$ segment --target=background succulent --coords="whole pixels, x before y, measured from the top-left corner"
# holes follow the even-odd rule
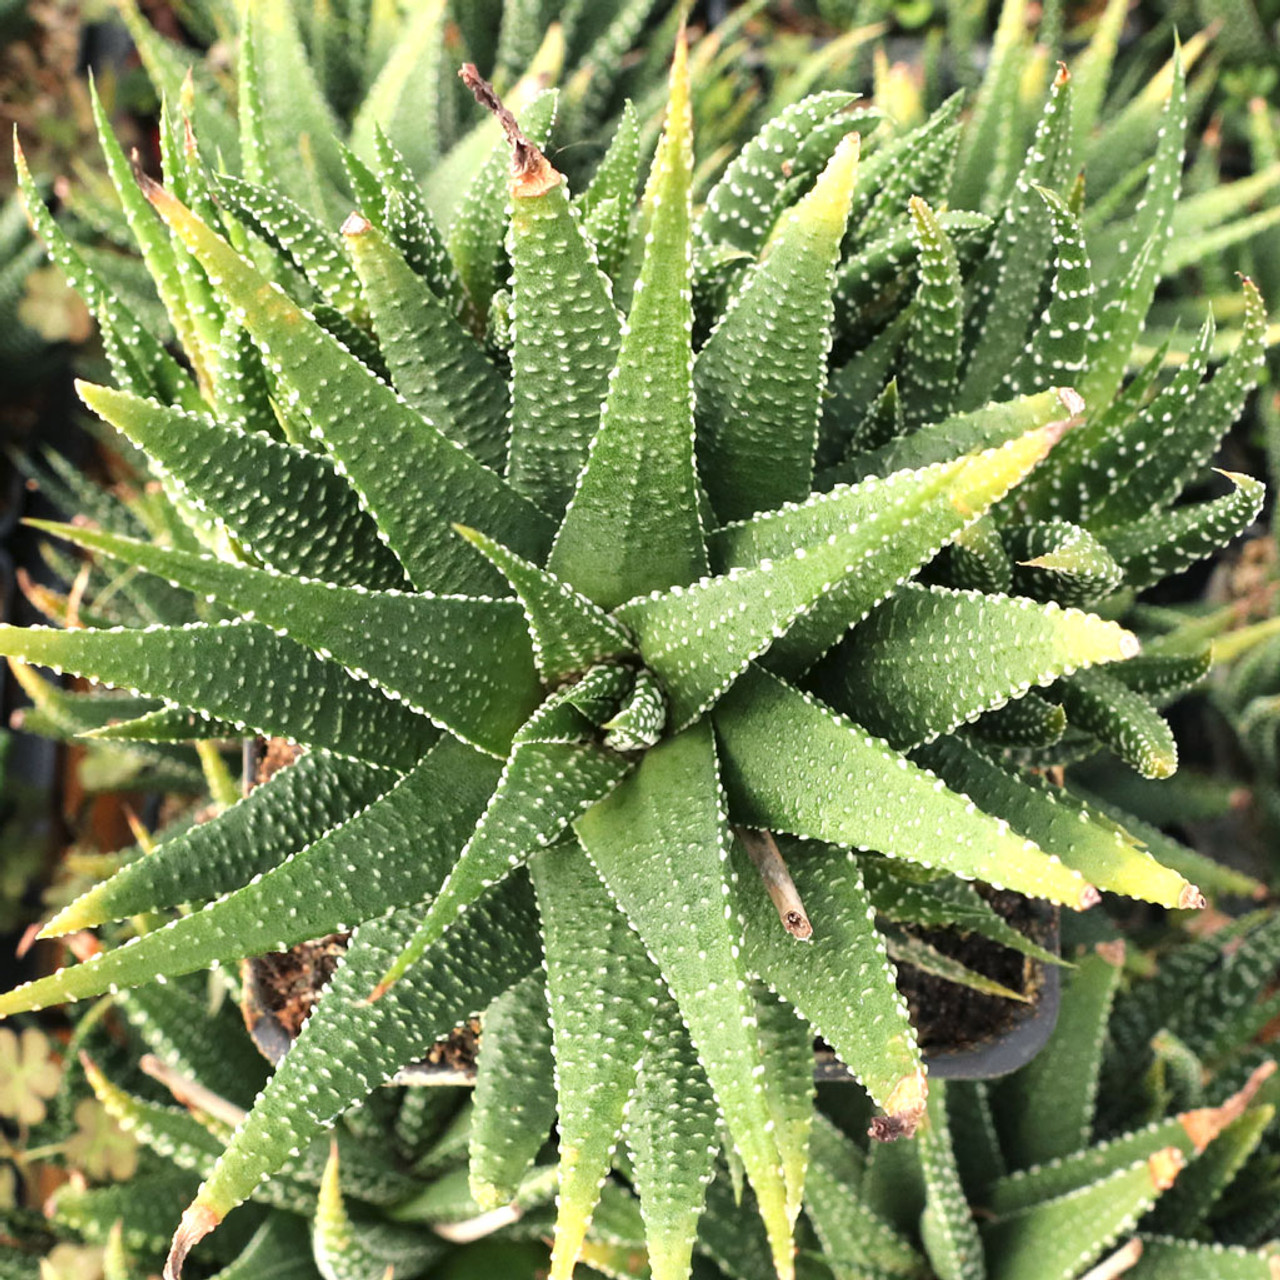
[[[535,96],[476,170],[446,239],[395,144],[374,134],[376,174],[345,158],[358,210],[332,231],[333,211],[204,166],[198,94],[164,124],[165,187],[138,185],[108,134],[108,170],[189,363],[177,362],[29,195],[39,232],[98,315],[118,388],[84,387],[84,398],[150,460],[154,525],[140,532],[113,509],[59,536],[128,567],[158,592],[127,625],[0,631],[3,652],[128,690],[98,738],[164,744],[265,732],[309,747],[302,760],[208,823],[174,836],[60,913],[49,934],[200,901],[210,905],[0,1000],[8,1014],[355,929],[326,995],[186,1211],[171,1263],[336,1119],[461,1021],[488,1009],[491,1054],[509,1040],[538,1062],[477,1103],[469,1186],[482,1208],[515,1197],[556,1116],[560,1142],[553,1276],[571,1272],[623,1133],[653,1275],[686,1275],[718,1148],[735,1154],[755,1192],[777,1273],[789,1276],[811,1138],[814,1031],[852,1068],[880,1109],[877,1137],[910,1133],[926,1108],[922,1063],[874,914],[1000,931],[972,878],[1080,909],[1108,890],[1183,909],[1240,880],[1167,841],[1158,860],[1109,813],[1033,770],[1106,747],[1149,777],[1174,771],[1174,738],[1154,705],[1204,674],[1204,652],[1167,652],[1119,623],[1138,593],[1246,528],[1262,502],[1259,482],[1232,475],[1227,497],[1182,504],[1251,387],[1265,340],[1263,306],[1247,283],[1240,342],[1211,378],[1212,326],[1172,379],[1135,349],[1175,228],[1186,107],[1181,62],[1170,62],[1166,100],[1141,119],[1153,147],[1131,201],[1084,206],[1073,157],[1098,101],[1059,73],[1029,139],[1005,125],[1026,76],[1020,7],[1013,5],[971,117],[950,101],[914,130],[883,129],[845,93],[817,93],[792,104],[729,164],[695,219],[687,60],[679,44],[666,127],[638,209],[642,122],[627,110],[591,182],[575,199],[542,152],[555,98]],[[256,42],[242,39],[240,155],[263,143]],[[750,850],[782,893],[780,921]]]

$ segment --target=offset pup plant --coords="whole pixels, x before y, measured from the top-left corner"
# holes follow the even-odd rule
[[[1160,353],[1123,385],[1176,209],[1186,94],[1177,61],[1124,272],[1094,281],[1072,181],[1071,79],[1061,74],[998,215],[942,212],[961,138],[953,102],[915,131],[863,149],[849,95],[816,94],[789,108],[740,153],[694,217],[688,62],[678,43],[665,128],[637,209],[640,149],[628,116],[592,182],[576,199],[542,152],[555,98],[535,98],[518,125],[473,72],[466,79],[501,120],[510,189],[475,180],[448,241],[510,268],[510,295],[475,294],[392,147],[373,182],[352,173],[356,206],[338,237],[275,192],[254,187],[251,219],[188,138],[167,149],[164,187],[117,170],[120,198],[185,343],[189,368],[128,317],[33,197],[28,208],[51,252],[95,303],[119,387],[82,387],[83,397],[152,463],[154,538],[104,526],[46,526],[82,549],[170,584],[186,614],[179,623],[0,631],[0,652],[128,690],[137,714],[92,731],[106,740],[167,742],[262,733],[301,743],[304,757],[212,821],[163,843],[58,914],[50,935],[191,902],[208,904],[120,947],[0,997],[0,1016],[80,999],[350,930],[344,959],[296,1042],[206,1175],[175,1236],[168,1269],[329,1126],[468,1017],[486,1018],[469,1177],[480,1207],[514,1198],[555,1120],[560,1148],[552,1276],[570,1276],[615,1162],[636,1190],[653,1276],[685,1277],[718,1149],[746,1170],[778,1276],[792,1277],[812,1125],[812,1038],[827,1041],[877,1103],[874,1137],[908,1136],[926,1115],[926,1073],[875,915],[1015,937],[969,880],[1084,909],[1107,890],[1186,909],[1224,882],[1216,866],[1170,844],[1162,865],[1115,819],[1030,769],[1105,747],[1151,777],[1174,771],[1174,739],[1152,702],[1198,680],[1206,657],[1147,655],[1121,619],[1136,592],[1204,556],[1254,519],[1262,486],[1238,475],[1227,498],[1171,509],[1237,413],[1262,354],[1263,308],[1247,282],[1243,341],[1210,379],[1210,326],[1188,364],[1160,388]]]

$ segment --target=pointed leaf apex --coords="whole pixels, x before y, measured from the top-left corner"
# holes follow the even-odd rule
[[[869,1135],[874,1141],[887,1142],[913,1136],[925,1115],[928,1090],[927,1076],[922,1068],[902,1078],[889,1095],[886,1104],[886,1115],[872,1118]]]
[[[1177,1176],[1186,1165],[1186,1159],[1177,1147],[1168,1147],[1155,1152],[1148,1159],[1147,1164],[1154,1187],[1161,1192],[1168,1190],[1176,1180]]]
[[[184,1263],[192,1248],[215,1229],[221,1220],[220,1216],[209,1206],[198,1199],[185,1210],[179,1227],[174,1235],[163,1272],[164,1280],[180,1280]]]
[[[1207,906],[1207,900],[1198,887],[1189,883],[1180,893],[1178,903],[1179,909],[1194,910],[1201,910]]]
[[[474,64],[467,62],[459,69],[459,77],[481,105],[496,117],[512,147],[512,195],[516,198],[536,198],[560,185],[562,178],[537,147],[521,130],[512,111],[505,105],[490,83],[482,77]]]
[[[1058,69],[1055,75],[1053,86],[1056,89],[1060,89],[1066,85],[1071,79],[1070,71],[1064,62],[1059,61],[1057,65]]]
[[[346,237],[354,237],[364,235],[372,229],[372,224],[364,215],[357,211],[353,211],[347,215],[340,229],[342,234]]]

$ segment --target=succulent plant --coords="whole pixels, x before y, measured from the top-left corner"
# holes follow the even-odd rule
[[[1111,938],[1075,950],[1057,1027],[1040,1057],[1003,1081],[933,1081],[926,1123],[913,1143],[867,1148],[821,1119],[815,1123],[807,1214],[834,1275],[885,1275],[1002,1280],[1078,1280],[1090,1278],[1270,1280],[1280,1258],[1276,1104],[1280,1096],[1274,1051],[1263,1029],[1276,1008],[1276,997],[1263,998],[1280,965],[1280,919],[1258,912],[1201,939],[1174,938],[1161,945],[1154,975],[1125,974],[1125,945]]]
[[[575,199],[541,150],[555,98],[534,98],[518,123],[473,69],[466,78],[507,135],[463,194],[447,247],[402,155],[377,139],[378,174],[350,166],[357,206],[336,234],[280,191],[206,170],[192,135],[169,137],[164,187],[134,180],[107,136],[109,169],[189,364],[138,323],[32,197],[28,208],[52,254],[95,307],[119,387],[81,387],[84,400],[148,458],[155,485],[151,538],[114,520],[47,529],[170,594],[142,624],[0,630],[0,653],[113,685],[139,701],[91,731],[98,739],[165,744],[267,733],[307,747],[303,758],[212,821],[170,838],[57,915],[48,935],[193,902],[207,905],[101,955],[0,997],[0,1015],[150,982],[350,929],[344,958],[298,1039],[204,1178],[176,1236],[168,1268],[328,1127],[462,1021],[484,1013],[487,1043],[471,1138],[470,1189],[482,1207],[513,1198],[555,1119],[560,1150],[552,1277],[571,1274],[622,1137],[654,1277],[685,1276],[719,1148],[746,1170],[778,1275],[791,1276],[811,1138],[813,1034],[834,1048],[880,1109],[876,1137],[908,1135],[926,1115],[926,1073],[875,915],[1008,934],[971,879],[1081,910],[1106,890],[1187,909],[1225,878],[1214,864],[1166,841],[1160,863],[1113,817],[1032,769],[1106,748],[1149,777],[1174,771],[1173,735],[1153,705],[1204,674],[1204,654],[1146,652],[1122,619],[1137,592],[1206,555],[1254,519],[1262,485],[1237,475],[1226,498],[1175,506],[1239,411],[1261,357],[1265,316],[1247,282],[1242,340],[1211,378],[1212,325],[1166,385],[1159,351],[1125,381],[1176,216],[1186,95],[1176,57],[1142,197],[1123,237],[1098,236],[1122,272],[1091,269],[1073,164],[1072,78],[1057,77],[1020,169],[997,123],[1014,64],[997,59],[965,132],[952,101],[919,127],[883,139],[846,94],[816,94],[791,105],[736,156],[694,217],[688,60],[679,42],[664,132],[638,209],[638,120],[628,112],[589,186]],[[942,203],[986,172],[979,212]],[[243,110],[241,152],[263,123]]]
[[[1125,946],[1110,937],[1066,949],[1072,961],[1058,1026],[1039,1059],[1001,1082],[934,1081],[922,1130],[909,1143],[867,1145],[857,1118],[871,1102],[860,1090],[825,1085],[813,1123],[798,1264],[808,1276],[989,1277],[993,1280],[1075,1280],[1097,1276],[1271,1280],[1277,1255],[1280,1128],[1274,1119],[1280,1083],[1265,1027],[1277,1004],[1264,996],[1280,964],[1280,918],[1261,911],[1194,940],[1171,929],[1154,954],[1126,963]],[[381,1280],[389,1264],[400,1275],[536,1275],[553,1225],[554,1164],[534,1164],[509,1207],[485,1213],[467,1191],[467,1149],[486,1126],[484,1094],[448,1087],[381,1090],[259,1188],[226,1235],[215,1237],[223,1280],[276,1271],[301,1280]],[[107,1280],[156,1263],[167,1248],[167,1221],[215,1162],[265,1070],[227,1003],[211,1004],[208,990],[183,980],[120,995],[129,1044],[92,1017],[75,1036],[85,1072],[67,1071],[56,1108],[82,1107],[87,1080],[103,1109],[143,1147],[142,1166],[130,1186],[67,1184],[51,1199],[39,1246],[48,1249],[49,1235],[108,1244]],[[769,1274],[762,1226],[739,1209],[729,1168],[718,1165],[694,1245],[699,1276],[749,1280]],[[594,1272],[639,1280],[652,1273],[631,1163],[619,1154],[622,1176],[607,1182],[582,1255]],[[538,982],[531,976],[486,1018],[486,1031],[508,1019]],[[508,1090],[528,1060],[510,1059],[485,1082]],[[24,1254],[0,1250],[0,1267],[25,1264]],[[100,1050],[112,1059],[105,1071],[90,1056]],[[145,1049],[144,1076],[132,1065]]]

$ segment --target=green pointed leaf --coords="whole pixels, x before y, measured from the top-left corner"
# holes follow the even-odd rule
[[[338,759],[322,752],[310,752],[292,766],[280,771],[234,806],[176,836],[162,841],[149,855],[130,862],[108,880],[93,887],[60,912],[43,929],[43,936],[52,937],[148,911],[207,900],[232,890],[267,871],[385,793],[395,780],[393,774],[353,761]]]
[[[354,214],[343,223],[343,237],[359,277],[382,354],[387,363],[393,385],[409,405],[446,436],[490,468],[500,471],[505,459],[509,402],[504,380],[473,337],[460,325],[452,299],[439,295],[372,223]]]
[[[490,903],[476,907],[446,947],[433,948],[405,979],[379,1000],[369,1004],[367,994],[413,928],[415,910],[410,908],[358,928],[320,1003],[184,1215],[170,1259],[180,1258],[261,1180],[283,1166],[291,1150],[312,1140],[354,1101],[363,1098],[460,1022],[476,1015],[538,963],[536,912],[526,883],[514,881]]]
[[[236,726],[230,722],[213,720],[194,712],[179,708],[163,708],[129,720],[111,724],[85,733],[84,737],[103,742],[138,742],[173,743],[232,738],[240,736]]]
[[[113,1001],[143,1045],[172,1071],[194,1081],[236,1105],[248,1106],[267,1078],[268,1064],[244,1031],[239,1009],[227,1004],[212,1014],[209,999],[184,991],[179,983],[168,981],[119,991]]]
[[[203,383],[208,372],[194,320],[187,303],[174,246],[164,226],[140,189],[96,90],[91,81],[90,96],[95,125],[106,166],[132,233],[180,343],[194,364],[198,379]]]
[[[442,148],[452,85],[446,63],[445,30],[449,10],[445,0],[431,0],[414,8],[399,32],[393,52],[365,96],[352,124],[351,144],[356,153],[369,161],[376,152],[375,130],[380,127],[405,158],[412,172],[425,173],[438,161]]]
[[[675,725],[688,724],[717,700],[753,659],[768,651],[767,665],[789,673],[806,670],[885,595],[1002,495],[1044,456],[1058,433],[1051,427],[1029,433],[1000,450],[814,497],[804,504],[721,530],[711,544],[717,560],[728,572],[626,604],[616,614],[635,634],[645,663],[665,684]]]
[[[515,602],[348,588],[256,569],[69,526],[41,526],[69,540],[182,583],[286,634],[401,702],[485,751],[505,756],[513,735],[538,702],[539,692],[522,611]],[[483,634],[484,657],[474,653]]]
[[[1073,126],[1074,152],[1081,155],[1097,124],[1127,13],[1125,0],[1108,0],[1087,47],[1075,58],[1072,69],[1075,86],[1075,106]]]
[[[681,43],[673,66],[667,124],[650,177],[645,206],[649,220],[645,261],[588,461],[556,538],[548,567],[607,610],[640,593],[689,583],[706,571],[706,555],[698,507],[693,450],[693,390],[691,377],[690,216],[692,146],[686,53]]]
[[[1050,288],[1050,298],[1031,336],[1022,362],[1005,378],[1004,385],[1016,393],[1034,392],[1053,384],[1074,383],[1084,369],[1088,335],[1094,323],[1093,306],[1095,291],[1086,243],[1078,219],[1058,193],[1039,186],[1036,193],[1047,203],[1053,228],[1054,275]]]
[[[985,713],[972,723],[969,730],[974,736],[1001,746],[1020,746],[1033,747],[1052,746],[1062,738],[1067,726],[1066,715],[1062,708],[1033,693],[1027,693],[997,709]]]
[[[576,840],[539,853],[531,866],[545,933],[547,981],[556,1068],[560,1154],[558,1210],[550,1273],[553,1280],[569,1280],[604,1181],[635,1081],[648,1027],[649,1011],[657,997],[660,979],[626,917],[588,863]]]
[[[900,469],[914,469],[944,461],[951,461],[968,452],[999,447],[1036,428],[1056,424],[1059,432],[1073,430],[1082,410],[1082,402],[1065,387],[1003,403],[991,403],[974,412],[954,415],[937,424],[927,425],[866,452],[855,453],[821,477],[819,487],[825,491],[840,483],[853,483],[871,476],[888,477]]]
[[[909,427],[936,420],[955,404],[961,349],[964,298],[957,252],[934,212],[921,198],[912,196],[910,208],[917,249],[919,279],[915,295],[913,316],[907,337],[900,383],[904,418]]]
[[[535,151],[536,158],[511,180],[512,221],[508,238],[516,319],[512,371],[512,397],[509,476],[513,486],[557,518],[569,503],[598,428],[620,342],[622,325],[612,300],[611,289],[571,205],[563,178]]]
[[[477,1056],[473,1114],[470,1128],[468,1177],[471,1195],[482,1209],[491,1210],[511,1201],[551,1131],[556,1111],[551,1027],[548,1016],[546,975],[537,969],[496,1000],[483,1014],[480,1049]]]
[[[706,1189],[714,1176],[718,1143],[716,1103],[679,1009],[665,988],[659,985],[633,1097],[628,1110],[625,1132],[632,1165],[630,1177],[639,1194],[651,1280],[683,1280],[689,1273],[698,1223],[705,1207]]]
[[[989,514],[967,527],[942,554],[944,585],[960,589],[974,589],[995,593],[1008,593],[1012,585],[1013,569],[993,517]]]
[[[928,1107],[929,1122],[920,1136],[919,1148],[926,1189],[926,1207],[921,1226],[925,1249],[940,1280],[986,1280],[987,1271],[978,1229],[961,1183],[952,1133],[947,1116],[947,1082],[935,1079],[931,1086]]]
[[[597,869],[658,964],[678,1004],[758,1198],[779,1276],[792,1274],[791,1222],[770,1118],[756,1066],[761,1058],[745,989],[745,971],[739,949],[740,927],[726,915],[724,897],[732,883],[727,822],[721,797],[715,747],[709,727],[703,723],[665,740],[645,754],[635,773],[576,823],[577,832]],[[686,944],[692,930],[701,942],[696,953]]]
[[[698,356],[694,373],[700,469],[713,507],[724,522],[805,498],[810,491],[818,421],[832,332],[834,273],[857,174],[858,140],[854,134],[842,143],[812,190],[783,217]]]
[[[1123,962],[1123,949],[1102,945],[1082,958],[1068,978],[1058,1019],[1045,1052],[999,1085],[996,1096],[996,1112],[1004,1153],[1013,1167],[1024,1168],[1076,1153],[1090,1142],[1108,1021]]]
[[[1041,1203],[987,1225],[982,1233],[991,1280],[1073,1280],[1125,1232],[1129,1231],[1175,1177],[1182,1158],[1176,1148],[1168,1148],[1073,1193]]]
[[[532,641],[535,660],[544,683],[554,687],[573,675],[582,674],[599,661],[626,656],[634,651],[634,643],[625,629],[608,614],[549,573],[525,561],[481,533],[458,526],[458,532],[480,550],[508,580],[523,606]]]
[[[482,565],[453,535],[448,522],[458,518],[485,529],[514,549],[540,559],[551,533],[545,518],[500,479],[418,415],[388,387],[279,292],[265,287],[262,278],[224,242],[162,189],[152,188],[148,194],[179,237],[219,282],[219,291],[276,365],[314,433],[352,483],[417,586],[448,590],[482,589],[492,582]]]
[[[738,843],[734,848],[735,897],[744,925],[744,954],[747,968],[795,1007],[840,1057],[876,1103],[889,1114],[893,1133],[911,1132],[923,1108],[924,1080],[916,1038],[881,937],[874,927],[874,913],[856,861],[847,853],[813,847],[796,848],[788,864],[801,899],[817,922],[812,938],[801,947],[782,927],[756,871]]]
[[[957,738],[944,738],[912,754],[914,758],[940,775],[953,790],[971,797],[983,810],[1008,821],[1012,828],[1031,839],[1101,889],[1173,907],[1193,905],[1199,892],[1179,871],[1163,865],[1142,847],[1141,841],[1103,813],[1035,773],[1006,762],[1001,764]]]
[[[1274,1254],[1217,1244],[1143,1235],[1143,1255],[1127,1274],[1130,1280],[1272,1280],[1274,1273]]]
[[[1151,1229],[1157,1232],[1175,1231],[1189,1234],[1202,1225],[1222,1195],[1229,1188],[1258,1148],[1277,1113],[1274,1104],[1252,1107],[1228,1125],[1193,1162],[1170,1193],[1161,1202],[1152,1215]]]
[[[613,278],[625,258],[631,214],[640,180],[641,155],[638,116],[629,98],[625,103],[609,149],[598,166],[588,188],[573,202],[581,217],[584,232],[595,249],[597,261],[605,275]]]
[[[1137,653],[1138,639],[1118,624],[1052,603],[1042,605],[1028,599],[907,584],[881,605],[829,656],[815,677],[828,701],[901,750],[931,740],[1026,692],[1032,686],[1047,686],[1064,674],[1095,664],[1119,661]]]
[[[190,113],[197,136],[210,145],[214,154],[220,154],[228,165],[234,167],[238,159],[236,123],[206,66],[196,50],[165,38],[140,10],[136,0],[119,0],[116,10],[127,29],[147,75],[158,95],[171,103],[182,102],[184,80],[191,73],[195,90]]]
[[[137,1176],[125,1183],[89,1188],[67,1184],[59,1189],[48,1206],[50,1221],[92,1240],[96,1238],[104,1242],[116,1222],[121,1222],[123,1242],[131,1251],[153,1257],[164,1252],[165,1242],[182,1207],[197,1185],[197,1178],[182,1171],[166,1170],[160,1173]],[[213,1254],[229,1261],[245,1242],[243,1237],[234,1242],[219,1242]]]
[[[798,1215],[803,1203],[805,1177],[809,1161],[810,1132],[815,1112],[814,1061],[813,1031],[798,1010],[777,996],[768,987],[757,984],[753,992],[757,1019],[757,1031],[764,1070],[765,1101],[773,1117],[773,1131],[780,1153],[788,1200],[788,1211],[793,1218]]]
[[[750,826],[805,835],[862,850],[873,850],[1079,908],[1096,902],[1097,892],[1079,875],[1011,831],[1004,822],[976,811],[972,803],[817,701],[755,667],[719,704],[714,717],[725,760],[725,779],[735,820]],[[842,778],[838,793],[816,779]],[[874,796],[874,803],[864,803],[862,796]]]
[[[352,1218],[347,1212],[340,1181],[341,1159],[338,1145],[335,1140],[320,1184],[318,1202],[311,1226],[312,1250],[317,1267],[325,1280],[361,1280],[388,1272],[414,1275],[431,1266],[446,1253],[448,1246],[436,1237],[415,1227]]]
[[[974,337],[961,391],[961,405],[972,408],[992,396],[1010,369],[1011,357],[1022,353],[1033,318],[1037,316],[1047,261],[1054,256],[1054,225],[1050,207],[1038,193],[1038,187],[1057,192],[1073,174],[1070,143],[1071,97],[1070,78],[1061,72],[1054,83],[1002,217],[998,220],[986,256],[975,277],[973,311],[968,321]],[[998,42],[1012,37],[1004,26],[1016,4],[1009,4],[1002,11]],[[983,85],[992,84],[999,73],[993,67]],[[960,205],[971,205],[975,200],[952,195]],[[983,127],[975,121],[971,128],[971,139]]]
[[[61,631],[43,628],[0,627],[0,654],[159,697],[265,736],[280,736],[350,758],[400,769],[408,769],[437,736],[429,722],[290,640],[257,623],[236,622],[164,628]]]
[[[1026,0],[1007,0],[1002,6],[987,65],[968,126],[952,197],[953,203],[973,208],[981,203],[984,193],[998,198],[1004,193],[998,188],[992,193],[992,170],[997,168],[1002,131],[1010,126],[1029,39]]]
[[[1031,997],[1025,992],[995,980],[965,964],[908,930],[883,925],[888,953],[895,964],[909,966],[928,978],[965,988],[980,994],[1013,1002],[1030,1003]]]
[[[224,428],[233,428],[277,440],[282,437],[283,431],[272,400],[269,380],[261,355],[247,332],[233,317],[225,316],[216,355],[216,374],[214,392],[214,405],[217,419]]]
[[[1126,584],[1139,591],[1185,569],[1220,550],[1247,529],[1262,509],[1266,487],[1259,481],[1242,473],[1220,472],[1236,487],[1229,496],[1212,501],[1155,513],[1129,523],[1104,530],[1100,538],[1123,568]]]
[[[861,1151],[824,1116],[817,1114],[812,1135],[812,1160],[808,1176],[806,1210],[827,1256],[841,1275],[856,1276],[869,1274],[890,1277],[921,1277],[924,1273],[924,1260],[897,1232],[868,1206],[858,1187],[856,1173],[861,1171]]]
[[[608,104],[623,73],[627,55],[634,49],[650,19],[661,7],[658,0],[620,0],[613,8],[611,19],[583,55],[581,65],[566,91],[567,114],[576,133],[582,134],[596,127]]]
[[[795,161],[807,139],[830,121],[835,129],[830,146],[831,151],[854,121],[847,119],[847,109],[857,100],[851,93],[827,92],[812,95],[791,105],[769,121],[729,164],[724,174],[710,192],[696,230],[702,244],[728,244],[754,256],[758,253],[778,218],[789,179],[795,175]],[[819,169],[827,161],[824,155],[817,165]]]
[[[1004,541],[1006,551],[1013,562],[1013,587],[1015,594],[1071,606],[1088,606],[1110,594],[1123,580],[1123,571],[1100,540],[1083,528],[1061,519],[1036,524],[1017,526],[1005,532]]]
[[[1200,382],[1211,358],[1214,325],[1209,316],[1195,346],[1165,390],[1106,441],[1108,447],[1091,461],[1093,498],[1083,511],[1091,527],[1102,528],[1145,517],[1152,509],[1174,501],[1188,482],[1197,479],[1217,448],[1223,434],[1238,415],[1257,375],[1264,351],[1265,311],[1256,288],[1245,282],[1245,323],[1240,343],[1210,381]],[[1115,472],[1122,469],[1125,483]]]
[[[163,974],[170,977],[342,931],[385,912],[397,902],[420,902],[438,889],[498,781],[498,764],[446,738],[394,789],[359,814],[240,889],[191,914],[80,964],[24,985],[0,997],[0,1015],[98,995],[114,986],[137,986]],[[353,875],[348,869],[366,859],[370,841],[383,850],[378,877]]]
[[[1083,424],[1071,432],[1055,454],[1054,467],[1041,470],[1020,488],[1018,502],[1030,517],[1042,519],[1055,516],[1079,522],[1101,495],[1110,491],[1130,466],[1118,452],[1135,416],[1152,412],[1155,406],[1149,403],[1169,348],[1167,341],[1102,411],[1092,413]],[[1211,318],[1201,336],[1201,344],[1211,339]]]
[[[631,761],[595,742],[595,721],[579,708],[593,694],[614,705],[627,674],[621,668],[600,666],[546,701],[517,734],[502,779],[474,833],[462,851],[410,943],[383,980],[389,986],[480,897],[538,850],[558,840],[572,821],[616,787],[632,766]]]
[[[318,1273],[312,1258],[307,1224],[304,1218],[290,1214],[270,1214],[235,1259],[216,1273],[215,1280],[317,1280]]]
[[[949,928],[961,933],[976,933],[1046,963],[1058,964],[1058,957],[1024,937],[990,906],[974,886],[955,877],[945,877],[924,882],[894,874],[895,864],[889,860],[875,857],[862,860],[869,896],[877,914],[894,923],[934,928]]]
[[[1166,247],[1172,232],[1172,218],[1180,188],[1187,115],[1186,87],[1180,57],[1175,55],[1175,69],[1171,90],[1158,133],[1158,144],[1138,211],[1118,249],[1119,260],[1132,262],[1129,270],[1101,294],[1096,309],[1096,322],[1089,335],[1087,371],[1076,386],[1086,403],[1096,410],[1109,404],[1120,385],[1136,339],[1141,330],[1154,293]]]
[[[1061,702],[1071,725],[1092,735],[1146,778],[1162,778],[1170,776],[1176,771],[1178,759],[1177,745],[1169,725],[1142,695],[1134,692],[1101,670],[1079,672],[1054,686],[1054,694]]]
[[[121,386],[138,394],[157,397],[193,408],[203,405],[194,383],[158,340],[130,311],[66,236],[46,207],[32,178],[24,155],[15,139],[15,167],[28,219],[55,264],[60,268],[72,288],[83,297],[97,319],[112,369]]]
[[[960,133],[958,119],[963,95],[953,94],[923,124],[876,149],[863,168],[862,181],[850,215],[851,234],[864,246],[881,237],[901,219],[910,198],[915,195],[937,205],[945,200],[955,162]],[[962,206],[972,207],[973,203],[965,201]]]
[[[251,0],[245,7],[241,33],[242,58],[251,57],[256,97],[253,126],[247,126],[242,113],[241,146],[246,158],[246,176],[254,182],[280,184],[296,202],[316,215],[340,216],[338,195],[345,178],[338,139],[344,134],[320,89],[291,7],[282,7],[269,0]],[[250,157],[256,149],[254,160],[258,173],[251,172]],[[248,147],[245,127],[252,127]]]
[[[385,198],[381,222],[367,209],[365,214],[383,229],[416,273],[426,280],[433,292],[459,309],[463,295],[462,283],[415,175],[401,154],[379,129],[375,129],[375,147]]]
[[[917,270],[918,238],[910,220],[891,225],[873,241],[844,259],[838,269],[834,296],[837,332],[844,334],[855,328],[874,304],[887,297],[904,296]],[[968,250],[988,234],[993,223],[986,215],[960,210],[943,210],[935,214],[938,225],[956,247]],[[860,363],[867,358],[865,353],[853,363]]]
[[[219,204],[296,268],[314,288],[318,297],[344,314],[358,321],[365,315],[361,282],[344,254],[341,239],[324,223],[278,191],[229,175],[219,175],[214,180]]]
[[[209,415],[162,407],[120,391],[78,383],[76,387],[84,402],[146,452],[194,506],[217,519],[253,556],[283,573],[298,573],[347,586],[388,587],[404,584],[404,573],[350,486],[325,458],[258,434],[227,427]]]

